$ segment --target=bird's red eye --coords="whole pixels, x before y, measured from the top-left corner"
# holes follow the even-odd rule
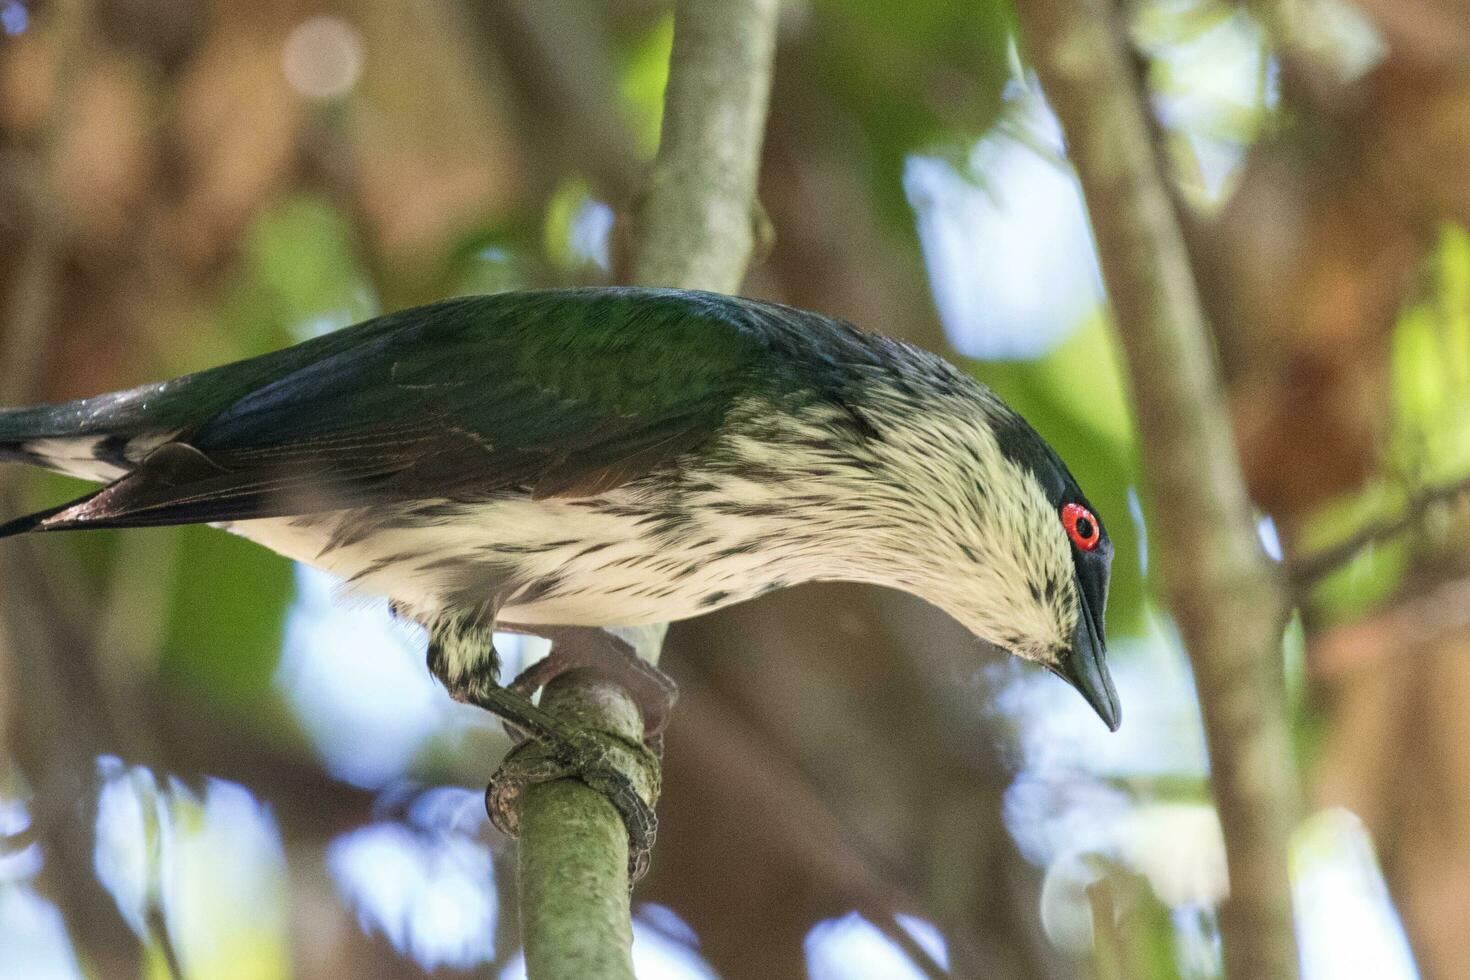
[[[1090,551],[1096,548],[1100,540],[1100,527],[1094,515],[1084,506],[1074,503],[1068,503],[1061,509],[1061,516],[1064,527],[1072,541],[1082,551]]]

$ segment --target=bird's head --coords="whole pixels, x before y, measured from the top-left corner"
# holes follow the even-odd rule
[[[1106,663],[1104,620],[1113,550],[1106,527],[1057,454],[1023,419],[976,382],[951,377],[947,398],[927,400],[927,411],[909,414],[893,434],[904,459],[906,490],[925,499],[924,524],[909,545],[909,576],[904,586],[946,610],[979,638],[1050,670],[1073,686],[1113,731],[1121,724],[1120,704]]]

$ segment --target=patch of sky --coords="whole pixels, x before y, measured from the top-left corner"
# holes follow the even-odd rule
[[[1212,907],[1191,906],[1171,910],[1170,919],[1175,935],[1175,959],[1182,980],[1214,980],[1219,975],[1222,956],[1217,918]]]
[[[1069,781],[1080,774],[1105,779],[1161,778],[1177,776],[1203,778],[1206,766],[1205,749],[1190,671],[1169,622],[1151,614],[1144,637],[1115,637],[1109,644],[1109,663],[1124,711],[1124,724],[1118,733],[1108,735],[1092,710],[1073,690],[1045,673],[1024,670],[1016,672],[998,696],[999,709],[1017,724],[1022,777]]]
[[[1212,0],[1167,0],[1145,6],[1137,32],[1150,57],[1155,112],[1166,129],[1182,137],[1191,152],[1193,166],[1180,170],[1187,190],[1196,194],[1196,203],[1213,206],[1227,197],[1248,145],[1256,138],[1269,111],[1277,102],[1276,76],[1260,26],[1245,11],[1230,9]]]
[[[1150,635],[1141,640],[1114,642],[1112,665],[1127,719],[1119,735],[1103,735],[1090,711],[1064,686],[1032,672],[1017,672],[1001,695],[1001,709],[1018,724],[1019,772],[1005,795],[1005,821],[1025,858],[1046,869],[1039,912],[1045,932],[1058,947],[1084,957],[1092,947],[1092,922],[1087,887],[1116,867],[1141,875],[1174,922],[1175,959],[1182,976],[1207,977],[1218,974],[1219,951],[1214,915],[1228,891],[1223,841],[1217,817],[1206,796],[1207,762],[1191,679],[1177,638],[1169,624],[1155,615]],[[1308,980],[1415,977],[1408,946],[1360,821],[1343,810],[1314,815],[1302,825],[1293,841],[1293,872],[1304,975]]]
[[[1016,722],[1020,749],[1018,773],[1004,797],[1004,820],[1024,857],[1046,870],[1038,913],[1045,932],[1055,945],[1078,956],[1088,956],[1093,938],[1089,886],[1119,868],[1141,876],[1158,899],[1175,914],[1211,916],[1227,889],[1223,845],[1215,813],[1205,800],[1206,754],[1191,675],[1171,624],[1153,613],[1141,638],[1114,638],[1109,660],[1126,719],[1119,733],[1106,735],[1091,711],[1073,692],[1050,677],[1021,671],[1001,693],[1001,709]],[[1175,934],[1178,963],[1217,961],[1209,929]],[[1169,799],[1158,787],[1172,787]]]
[[[1383,878],[1367,830],[1356,816],[1345,809],[1335,808],[1315,813],[1296,829],[1292,843],[1292,872],[1301,960],[1305,980],[1412,980],[1418,976],[1408,942]]]
[[[698,938],[692,927],[681,918],[669,907],[654,903],[642,903],[637,908],[635,913],[644,924],[675,942],[691,948],[698,947]]]
[[[306,340],[322,336],[361,321],[364,317],[360,307],[355,308],[322,311],[304,318],[292,326],[292,333],[299,340]],[[363,297],[363,306],[367,306],[369,298]]]
[[[1018,67],[1006,90],[999,124],[973,145],[962,161],[920,154],[907,160],[903,185],[913,211],[937,309],[950,342],[962,353],[982,359],[1033,359],[1049,353],[1103,300],[1103,288],[1082,194],[1065,154],[1060,127],[1037,85]],[[1186,182],[1204,205],[1223,200],[1251,142],[1277,98],[1274,64],[1269,61],[1258,24],[1241,12],[1199,16],[1211,3],[1170,1],[1148,5],[1139,30],[1150,53],[1161,122],[1184,140],[1192,157]]]
[[[0,980],[70,980],[83,976],[58,909],[35,891],[31,883],[44,865],[39,842],[13,840],[31,829],[29,810],[22,800],[0,797]]]
[[[42,860],[39,843],[33,840],[12,846],[10,840],[27,832],[32,825],[28,809],[22,800],[0,797],[0,884],[27,881],[41,870]]]
[[[1271,516],[1262,516],[1258,521],[1257,525],[1258,535],[1263,549],[1269,558],[1278,563],[1283,560],[1284,554],[1278,530]]]
[[[615,213],[608,204],[592,196],[588,183],[579,177],[569,177],[560,183],[547,203],[544,231],[546,253],[553,263],[568,272],[584,273],[591,268],[606,275],[611,269],[611,234],[615,221]]]
[[[144,767],[127,767],[116,757],[103,757],[97,761],[101,782],[95,826],[94,870],[100,882],[114,900],[125,922],[141,938],[146,938],[148,931],[147,921],[149,910],[161,903],[161,837],[170,832],[171,815],[152,772]]]
[[[462,828],[468,791],[444,790],[425,795],[412,807],[408,823],[381,821],[344,834],[329,845],[326,862],[340,890],[354,909],[363,930],[382,935],[401,953],[429,972],[444,966],[465,971],[494,960],[498,904],[492,855],[487,845]]]
[[[1,980],[80,980],[83,974],[69,940],[61,914],[53,904],[41,897],[28,885],[0,883],[0,973]]]
[[[923,978],[927,975],[898,943],[861,914],[852,911],[843,916],[818,923],[806,936],[804,949],[809,980],[843,980]],[[911,916],[899,916],[897,924],[941,967],[948,969],[948,954],[940,932],[930,923]]]
[[[402,777],[433,739],[460,737],[471,728],[490,726],[493,720],[481,710],[455,703],[425,669],[423,631],[391,617],[385,604],[336,600],[337,579],[307,566],[297,566],[297,596],[288,613],[281,658],[275,679],[334,777],[360,786],[379,789]],[[496,642],[505,675],[512,676],[550,647],[544,640],[497,634]]]
[[[572,215],[568,229],[568,247],[573,258],[577,263],[594,265],[603,273],[611,272],[610,240],[615,218],[614,210],[606,203],[589,197],[584,200]]]
[[[29,26],[29,13],[26,6],[17,0],[10,0],[0,5],[0,27],[8,36],[16,36],[25,32]]]
[[[1126,493],[1129,514],[1136,532],[1138,548],[1138,558],[1141,576],[1146,578],[1149,570],[1147,523],[1144,516],[1141,499],[1135,486],[1129,486]]]
[[[359,786],[380,787],[401,776],[428,740],[446,725],[447,700],[424,668],[421,638],[393,620],[383,604],[353,606],[335,601],[336,578],[299,564],[296,570],[297,594],[287,616],[281,659],[275,677],[332,775]]]
[[[904,188],[913,212],[937,310],[950,342],[963,354],[984,359],[1031,359],[1047,354],[1102,301],[1102,284],[1081,193],[1074,173],[1064,161],[1060,128],[1036,86],[1017,80],[1007,86],[1004,122],[974,145],[964,166],[933,156],[911,156],[905,165]]]

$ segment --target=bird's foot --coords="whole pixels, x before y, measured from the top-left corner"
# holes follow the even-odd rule
[[[606,797],[622,817],[628,836],[628,867],[630,884],[641,879],[646,872],[657,833],[657,818],[652,808],[616,761],[618,754],[633,752],[652,753],[646,746],[635,746],[602,732],[582,731],[566,742],[553,745],[536,741],[526,741],[514,747],[492,777],[486,792],[486,807],[492,821],[498,829],[510,836],[518,836],[520,807],[524,791],[531,786],[564,778],[575,778]]]
[[[534,633],[552,641],[552,648],[548,655],[525,669],[507,686],[510,690],[528,699],[558,676],[574,669],[588,669],[606,677],[628,692],[638,706],[642,715],[646,741],[661,755],[662,735],[678,697],[678,685],[666,674],[640,656],[631,642],[607,630],[583,627],[541,627],[521,629],[503,623],[501,628]]]
[[[512,749],[493,776],[486,792],[486,807],[492,823],[508,836],[518,836],[522,795],[529,786],[564,778],[576,778],[608,798],[620,815],[628,832],[630,882],[638,880],[646,871],[658,827],[652,804],[659,792],[656,782],[640,787],[628,773],[636,773],[648,783],[647,775],[659,772],[652,749],[610,733],[577,727],[537,706],[517,692],[492,684],[467,682],[450,690],[454,698],[486,708],[530,738]]]

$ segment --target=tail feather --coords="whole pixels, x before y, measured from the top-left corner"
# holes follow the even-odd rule
[[[69,404],[0,410],[0,462],[21,462],[77,477],[102,482],[114,480],[130,471],[149,450],[167,439],[171,433],[135,424],[109,425],[87,416],[85,410],[95,398]]]
[[[50,518],[86,501],[95,494],[88,494],[81,498],[14,519],[0,524],[0,539],[30,532],[40,529],[42,524]]]
[[[75,402],[68,405],[48,405],[0,410],[0,463],[18,462],[89,480],[106,483],[123,476],[133,468],[132,454],[143,449],[152,437],[131,432],[99,430],[99,425],[77,409],[86,407],[87,402]],[[43,522],[80,502],[74,501],[0,523],[0,539],[37,530]]]

